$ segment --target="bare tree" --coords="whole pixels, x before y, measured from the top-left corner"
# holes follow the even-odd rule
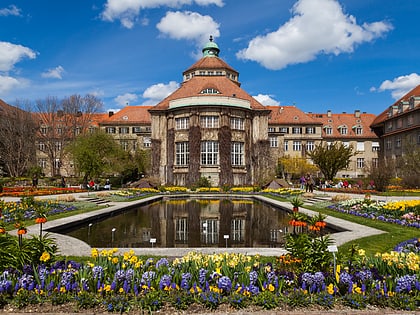
[[[83,97],[79,95],[73,95],[60,101],[54,97],[48,97],[44,100],[38,100],[36,103],[39,126],[38,141],[39,145],[47,155],[51,169],[51,176],[60,175],[60,171],[64,149],[65,145],[71,141],[79,134],[84,133],[88,130],[93,115],[102,109],[102,102],[94,96],[89,94]]]
[[[11,106],[0,100],[0,128],[1,132],[0,141],[0,161],[4,169],[8,175],[14,177],[23,176],[31,167],[36,165],[35,136],[36,128],[28,103],[18,103],[17,106]]]

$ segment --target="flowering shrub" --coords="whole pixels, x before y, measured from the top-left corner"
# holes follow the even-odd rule
[[[374,201],[366,198],[364,199],[351,199],[339,202],[329,207],[334,210],[354,215],[383,221],[411,227],[420,228],[420,200],[413,200],[391,201],[387,202],[381,201]]]

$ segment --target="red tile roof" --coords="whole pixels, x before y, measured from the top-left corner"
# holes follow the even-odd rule
[[[194,70],[199,69],[207,70],[210,69],[227,69],[238,74],[238,72],[225,62],[225,61],[218,57],[213,56],[211,57],[204,57],[199,60],[194,64],[182,73],[185,74]]]
[[[321,123],[294,106],[264,106],[268,109],[272,111],[269,116],[269,124],[294,125],[310,124],[313,125],[321,124]]]
[[[128,125],[137,124],[150,124],[151,120],[150,113],[147,111],[153,107],[153,106],[138,105],[140,106],[126,106],[119,111],[113,114],[106,114],[106,116],[102,118],[101,124],[130,124]]]
[[[331,126],[334,132],[330,135],[323,133],[323,138],[361,138],[359,139],[368,138],[377,138],[376,134],[371,130],[370,126],[372,122],[375,118],[374,114],[363,113],[359,113],[359,117],[354,113],[343,113],[337,114],[331,113],[330,116],[326,113],[313,113],[308,114],[324,126]],[[362,135],[356,135],[354,127],[362,127]],[[341,126],[347,127],[347,134],[341,134],[339,128]]]
[[[189,80],[184,82],[179,88],[151,109],[154,110],[165,110],[169,108],[170,101],[183,98],[192,97],[198,97],[202,96],[207,97],[221,97],[219,96],[234,97],[245,100],[250,102],[251,109],[256,110],[264,110],[268,109],[242,89],[233,81],[223,76],[199,76],[197,75]],[[200,92],[208,88],[212,88],[218,90],[221,94],[201,94]],[[202,59],[213,59],[211,57]]]
[[[414,96],[420,96],[420,85],[417,86],[402,97],[389,107],[395,106],[398,106],[402,101],[407,102],[408,102],[411,97]],[[386,120],[387,120],[388,116],[389,106],[387,109],[386,109],[380,114],[375,118],[371,125],[374,126],[378,125],[382,123]],[[420,107],[420,104],[417,104],[416,108]]]

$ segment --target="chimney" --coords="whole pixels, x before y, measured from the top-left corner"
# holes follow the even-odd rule
[[[360,118],[360,110],[355,110],[354,115],[356,118]]]
[[[109,116],[110,117],[114,115],[114,112],[112,111],[110,111],[108,112]]]
[[[328,110],[327,113],[327,117],[331,118],[332,117],[332,113],[331,110]]]

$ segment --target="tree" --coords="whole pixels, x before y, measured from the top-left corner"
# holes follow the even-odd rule
[[[331,144],[327,144],[321,142],[321,144],[317,145],[314,150],[307,153],[307,154],[312,160],[315,165],[317,165],[323,174],[326,180],[333,180],[339,170],[347,168],[350,162],[350,158],[356,154],[352,146],[346,146],[340,142],[335,142]]]
[[[93,115],[102,109],[102,102],[94,96],[89,94],[83,97],[79,95],[73,95],[60,101],[55,97],[48,97],[44,100],[37,100],[36,105],[40,131],[38,135],[38,140],[47,156],[51,167],[51,175],[59,175],[62,161],[63,150],[66,144],[74,139],[79,134],[87,132]]]
[[[413,142],[409,141],[405,141],[404,152],[397,161],[399,172],[405,186],[412,187],[420,187],[420,149]]]
[[[120,173],[122,170],[128,159],[128,155],[115,140],[112,136],[101,131],[97,131],[92,133],[86,133],[78,136],[70,143],[65,147],[65,152],[71,155],[75,168],[83,177],[83,182],[86,183],[89,178],[99,177],[105,173]]]
[[[0,141],[0,163],[8,175],[14,177],[23,176],[32,167],[36,165],[36,159],[35,136],[37,128],[33,120],[32,114],[26,104],[19,103],[19,106],[12,106],[0,101],[0,130],[1,134]],[[18,107],[24,107],[25,105],[25,109]]]
[[[292,157],[286,156],[279,159],[279,163],[281,164],[281,168],[283,172],[283,178],[285,173],[289,174],[293,177],[298,177],[304,174],[316,172],[317,168],[315,165],[309,163],[306,158],[298,157]]]
[[[379,191],[385,191],[391,180],[394,176],[395,172],[395,162],[392,158],[387,160],[382,158],[380,158],[377,165],[372,163],[367,169],[369,176],[373,181],[375,186],[375,189]]]

